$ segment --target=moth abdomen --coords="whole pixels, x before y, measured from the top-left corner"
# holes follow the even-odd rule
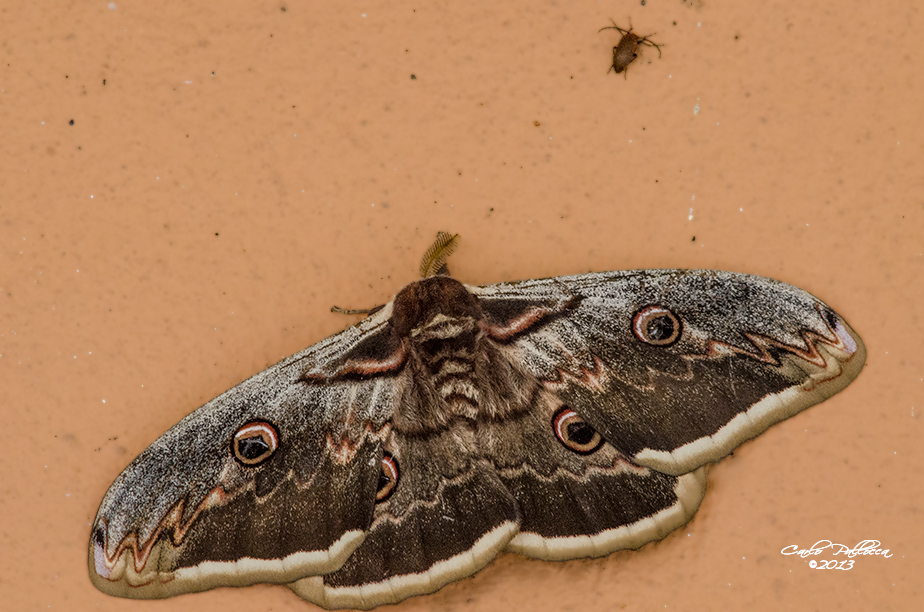
[[[436,365],[438,369],[435,373],[436,380],[440,381],[451,378],[468,378],[474,371],[474,360],[469,355],[451,355],[440,359]]]

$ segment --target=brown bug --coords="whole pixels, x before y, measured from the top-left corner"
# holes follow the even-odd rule
[[[614,70],[617,74],[625,71],[627,76],[627,67],[634,61],[638,55],[638,49],[639,45],[647,45],[657,48],[659,53],[659,58],[661,57],[660,46],[649,39],[652,34],[641,37],[632,32],[631,21],[629,30],[625,30],[616,25],[612,18],[613,26],[608,26],[600,29],[598,33],[606,29],[617,29],[622,35],[622,37],[613,49],[613,60],[609,70]]]

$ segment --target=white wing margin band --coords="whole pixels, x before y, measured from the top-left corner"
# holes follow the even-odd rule
[[[474,574],[492,561],[519,529],[517,522],[505,521],[477,540],[472,548],[435,564],[424,572],[395,576],[379,582],[349,587],[329,587],[325,585],[322,576],[306,578],[288,585],[300,597],[327,609],[354,608],[367,610],[380,605],[396,603],[412,596],[432,593],[449,583]]]
[[[507,544],[507,551],[545,560],[558,561],[579,558],[604,556],[618,550],[639,548],[650,542],[661,539],[690,520],[697,510],[706,491],[705,467],[679,477],[674,490],[677,500],[674,504],[650,516],[644,517],[633,523],[590,535],[546,538],[533,533],[520,533]]]
[[[125,548],[116,563],[108,571],[100,567],[101,560],[105,555],[101,545],[96,544],[90,548],[90,577],[96,587],[103,592],[115,596],[139,599],[165,598],[184,593],[198,592],[221,586],[247,586],[259,583],[284,583],[309,575],[323,574],[336,571],[362,542],[366,535],[364,531],[354,530],[346,532],[326,550],[297,552],[278,559],[266,559],[244,558],[227,562],[209,561],[167,573],[157,571],[157,560],[160,550],[152,550],[145,566],[153,569],[138,573],[132,561],[132,551]],[[160,541],[155,547],[169,546]]]
[[[853,352],[843,352],[826,345],[818,344],[818,351],[825,356],[826,367],[814,372],[802,383],[767,396],[733,418],[713,435],[697,439],[671,451],[643,449],[632,458],[636,463],[667,474],[676,475],[687,473],[707,463],[717,461],[727,455],[745,441],[755,437],[771,426],[829,398],[845,387],[857,376],[865,361],[865,347],[850,337],[851,342],[847,344],[848,351],[852,348]]]

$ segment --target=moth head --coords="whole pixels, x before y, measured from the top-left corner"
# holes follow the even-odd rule
[[[279,437],[276,428],[268,422],[258,421],[246,424],[237,430],[232,439],[232,451],[235,458],[241,463],[248,466],[255,466],[264,462],[274,454],[279,445]]]
[[[394,301],[391,323],[399,337],[409,337],[414,330],[423,330],[445,319],[470,319],[477,320],[482,318],[481,308],[477,297],[468,291],[462,283],[450,277],[444,276],[433,276],[410,284],[399,292]]]

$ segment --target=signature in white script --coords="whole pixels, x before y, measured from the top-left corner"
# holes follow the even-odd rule
[[[823,553],[834,555],[841,554],[849,558],[872,555],[888,558],[892,556],[890,549],[880,548],[881,541],[875,540],[865,540],[860,542],[852,548],[846,545],[826,540],[820,540],[807,549],[801,548],[797,545],[792,545],[785,547],[780,551],[784,555],[798,555],[803,558],[819,555]]]

